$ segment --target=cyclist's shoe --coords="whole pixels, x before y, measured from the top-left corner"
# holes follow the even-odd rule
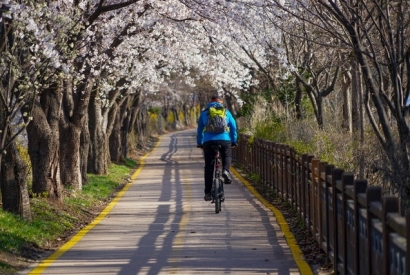
[[[224,184],[231,184],[232,180],[231,179],[230,173],[226,170],[223,170],[222,175],[222,176],[224,179]]]
[[[206,201],[211,201],[212,199],[212,197],[210,193],[206,193],[208,194],[205,194],[204,199]]]

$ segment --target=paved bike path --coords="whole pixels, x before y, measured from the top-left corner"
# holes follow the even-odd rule
[[[203,200],[203,169],[204,163],[201,150],[196,147],[195,130],[188,130],[180,132],[163,135],[155,150],[143,160],[144,164],[136,173],[135,178],[102,213],[93,223],[81,231],[57,251],[35,267],[20,274],[117,274],[121,275],[140,274],[301,274],[312,274],[310,269],[295,251],[294,243],[289,240],[289,233],[283,233],[272,210],[263,203],[236,177],[231,185],[225,185],[225,201],[219,214],[215,214],[214,205]]]

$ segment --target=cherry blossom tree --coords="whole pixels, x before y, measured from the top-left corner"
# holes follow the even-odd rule
[[[21,40],[19,51],[12,54],[13,59],[19,57],[23,66],[19,66],[18,86],[9,78],[6,87],[13,87],[7,91],[12,95],[9,101],[18,104],[16,108],[24,116],[27,129],[29,153],[33,167],[33,192],[58,199],[62,198],[63,185],[74,190],[81,190],[85,177],[86,169],[94,173],[105,173],[110,153],[118,159],[119,145],[118,125],[128,121],[131,125],[137,116],[133,110],[146,111],[141,105],[147,95],[160,92],[160,88],[175,75],[185,83],[172,86],[175,96],[175,107],[187,111],[183,104],[186,99],[178,94],[181,86],[184,90],[194,87],[198,79],[207,78],[213,90],[229,90],[233,99],[240,96],[235,91],[247,89],[252,83],[250,59],[233,39],[229,31],[236,28],[232,25],[227,28],[229,20],[238,16],[248,17],[246,3],[225,3],[221,5],[221,1],[68,1],[38,2],[22,1],[10,11],[10,19],[14,26],[13,35]],[[19,94],[24,92],[32,96],[20,98]],[[249,17],[242,22],[251,22]],[[2,62],[7,59],[2,55]],[[12,70],[17,68],[14,64]]]

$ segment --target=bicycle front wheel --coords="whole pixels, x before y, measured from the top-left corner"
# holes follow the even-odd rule
[[[215,212],[216,213],[218,214],[221,210],[221,201],[220,190],[220,186],[221,184],[220,179],[214,179],[215,183],[214,193],[213,196],[214,196]]]

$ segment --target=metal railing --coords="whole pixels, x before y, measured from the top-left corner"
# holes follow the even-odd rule
[[[238,146],[233,152],[233,160],[241,166],[247,173],[259,175],[262,184],[275,192],[284,201],[290,203],[297,212],[306,227],[332,262],[336,273],[341,274],[353,274],[410,275],[410,225],[410,212],[403,218],[399,212],[399,200],[393,196],[382,196],[381,186],[369,186],[366,180],[355,179],[353,174],[322,161],[314,156],[307,154],[297,155],[294,149],[286,145],[259,139],[252,140],[246,135],[240,135]]]

